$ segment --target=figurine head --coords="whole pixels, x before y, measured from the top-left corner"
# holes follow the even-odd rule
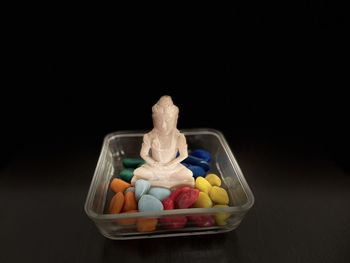
[[[179,110],[177,106],[173,104],[173,102],[170,96],[162,96],[156,104],[152,107],[152,111],[153,123],[154,127],[159,133],[163,135],[167,135],[169,134],[176,128],[177,124],[178,114]]]

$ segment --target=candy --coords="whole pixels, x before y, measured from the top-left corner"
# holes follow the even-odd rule
[[[125,190],[126,189],[130,187],[131,185],[128,183],[120,179],[114,178],[116,179],[113,179],[110,185],[110,188],[116,193],[120,192],[124,192]]]
[[[193,216],[188,216],[188,219],[193,222],[196,226],[201,227],[209,227],[214,225],[215,223],[215,221],[213,217],[212,216],[202,215],[191,215]]]
[[[135,194],[136,200],[138,200],[140,199],[142,195],[146,194],[149,190],[151,186],[150,182],[146,180],[140,179],[136,181],[135,186]]]
[[[161,202],[158,199],[151,195],[145,194],[144,196],[143,194],[138,203],[138,208],[140,212],[149,211],[161,211],[163,210],[163,206]]]
[[[226,220],[230,217],[230,213],[216,213],[215,216],[215,220],[217,225],[222,226],[227,224]],[[217,205],[213,206],[213,208],[220,208],[229,207],[226,205]]]
[[[164,198],[166,199],[162,200],[162,202],[164,210],[169,210],[174,209],[174,203],[173,199],[169,198]]]
[[[135,218],[126,218],[124,219],[118,219],[117,222],[118,224],[123,225],[132,225],[136,224],[137,219]],[[139,211],[136,210],[132,210],[130,211],[121,213],[124,214],[131,213],[135,213]]]
[[[122,162],[124,167],[127,168],[136,168],[141,165],[145,163],[146,162],[142,159],[138,158],[124,158]]]
[[[159,221],[163,228],[170,229],[177,229],[184,228],[187,222],[187,220],[186,216],[170,216],[168,217],[164,217],[159,219]]]
[[[220,188],[221,184],[221,179],[215,174],[209,174],[204,178],[213,186],[219,186]]]
[[[124,196],[122,192],[117,192],[113,197],[110,203],[109,210],[110,213],[113,214],[120,213],[123,207],[124,203]]]
[[[125,194],[125,198],[123,210],[125,212],[135,210],[137,210],[137,203],[136,201],[134,192],[128,192]]]
[[[199,194],[199,190],[195,189],[191,189],[184,191],[176,198],[175,203],[175,207],[179,209],[189,208],[191,206],[197,201]]]
[[[189,154],[192,156],[202,159],[207,162],[210,162],[211,160],[211,156],[209,152],[202,149],[198,149],[193,151]]]
[[[186,191],[193,188],[186,186],[183,187],[180,187],[175,189],[171,194],[169,197],[171,199],[174,201],[175,201],[178,196],[184,191]]]
[[[229,202],[229,198],[227,193],[225,189],[221,188],[222,187],[213,186],[209,194],[209,195],[213,202],[218,203],[216,204],[227,205]]]
[[[188,164],[195,165],[202,167],[205,171],[208,171],[210,168],[209,164],[205,161],[199,158],[189,155],[186,159],[181,162],[184,163]]]
[[[213,205],[212,201],[207,193],[201,192],[200,192],[197,200],[194,204],[193,207],[196,208],[209,208],[213,206]]]
[[[135,192],[135,188],[134,187],[131,187],[127,188],[124,192],[125,195],[127,192]]]
[[[199,189],[199,190],[208,194],[211,190],[212,186],[211,185],[207,180],[202,177],[197,177],[195,181],[195,188]]]
[[[155,230],[158,222],[159,221],[155,218],[139,218],[137,221],[137,230],[140,232],[150,232]]]
[[[170,189],[158,186],[151,187],[151,182],[148,180],[134,178],[133,186],[129,183],[133,177],[134,169],[144,164],[143,160],[136,158],[127,158],[123,160],[124,169],[119,174],[120,179],[116,178],[111,181],[110,188],[116,193],[109,204],[109,213],[133,213],[151,211],[157,211],[177,209],[196,208],[208,208],[229,207],[229,197],[227,191],[221,187],[222,183],[221,178],[217,175],[213,173],[208,173],[211,157],[210,153],[202,149],[198,149],[191,152],[189,156],[181,163],[193,172],[192,173],[195,180],[195,189],[184,185],[179,187]],[[225,212],[212,215],[175,215],[159,217],[159,219],[153,218],[128,218],[115,220],[118,224],[128,226],[136,225],[137,232],[150,232],[156,230],[157,226],[166,229],[180,229],[185,227],[190,220],[191,226],[202,227],[210,227],[216,224],[220,226],[226,225],[230,214]]]
[[[148,194],[152,195],[161,201],[169,196],[170,196],[171,193],[169,189],[160,187],[153,187],[149,190]]]
[[[126,168],[128,169],[124,169],[120,172],[119,177],[123,180],[127,182],[130,182],[133,176],[133,173],[134,169],[132,168]]]
[[[159,220],[162,225],[163,228],[170,229],[179,229],[185,227],[185,226],[187,222],[187,218],[184,216],[172,216],[168,217],[164,217]],[[170,210],[174,208],[174,200],[169,197],[165,199],[162,202],[165,211],[166,210]]]

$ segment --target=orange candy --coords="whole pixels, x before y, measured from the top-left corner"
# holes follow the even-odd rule
[[[139,218],[137,221],[137,230],[140,232],[148,232],[153,231],[157,228],[156,227],[158,220],[155,218],[149,218],[145,219],[143,218]]]
[[[137,204],[134,192],[127,192],[125,195],[125,200],[124,204],[123,211],[126,212],[133,210],[137,210]]]
[[[111,214],[113,214],[120,213],[123,207],[124,203],[124,194],[122,192],[118,192],[118,193],[114,195],[110,203],[109,210]]]
[[[114,178],[116,179],[113,179],[110,185],[110,188],[116,193],[121,192],[123,193],[127,188],[131,187],[131,184],[128,183],[120,179]]]
[[[136,224],[136,220],[138,219],[135,218],[127,218],[123,219],[118,219],[117,222],[118,224],[123,225],[132,225]],[[139,211],[137,210],[130,210],[132,211],[125,212],[122,214],[127,213],[135,213]]]

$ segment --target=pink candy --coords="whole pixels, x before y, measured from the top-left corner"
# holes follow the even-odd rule
[[[169,196],[168,198],[165,198],[162,202],[164,210],[169,210],[174,209],[174,203],[173,198],[172,200]]]
[[[180,194],[176,199],[175,202],[175,207],[178,209],[182,209],[191,207],[197,200],[199,195],[199,190],[190,188],[187,191],[187,189],[183,191]]]
[[[175,201],[180,194],[185,191],[192,189],[193,188],[187,187],[189,186],[186,186],[178,188],[177,189],[173,191],[169,197],[171,199],[174,201]]]
[[[187,220],[186,216],[173,216],[169,217],[165,217],[160,219],[159,220],[164,228],[171,229],[179,229],[185,227]]]
[[[185,226],[187,222],[187,218],[184,216],[173,216],[169,217],[164,217],[159,219],[159,222],[163,225],[161,226],[167,229],[179,229],[185,227]],[[164,209],[165,210],[169,210],[174,209],[174,200],[169,197],[165,199],[162,202]]]
[[[188,219],[193,222],[196,226],[201,227],[209,227],[214,225],[215,223],[215,221],[213,217],[212,216],[202,215],[194,215],[192,216],[188,216]]]
[[[163,206],[165,210],[170,210],[175,208],[180,209],[188,208],[192,206],[197,200],[199,195],[199,190],[190,187],[184,186],[186,187],[181,187],[172,192],[170,196],[162,201]],[[180,229],[186,226],[188,220],[186,216],[169,216],[158,219],[163,228],[170,229]],[[193,219],[198,226],[210,226],[212,221],[209,219],[213,219],[210,216],[210,218],[194,216]]]

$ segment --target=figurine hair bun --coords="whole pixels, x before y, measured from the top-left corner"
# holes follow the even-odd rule
[[[177,106],[173,104],[172,98],[170,96],[164,95],[166,96],[162,96],[159,100],[152,108],[152,113],[155,114],[162,114],[177,115],[179,111],[178,107]]]

